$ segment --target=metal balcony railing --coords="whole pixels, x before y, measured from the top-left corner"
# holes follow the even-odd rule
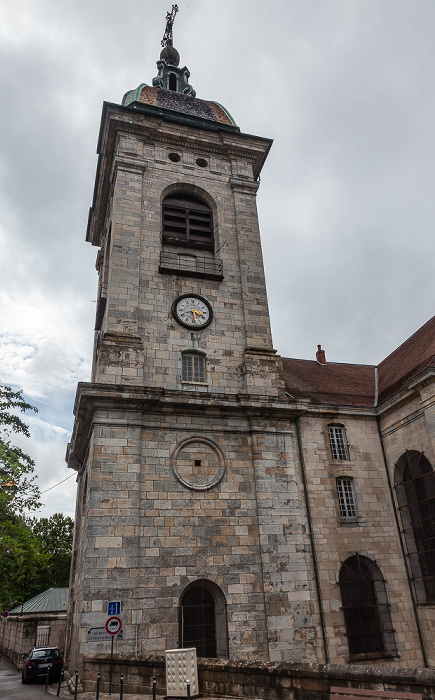
[[[159,272],[167,274],[171,274],[220,280],[224,278],[222,261],[209,257],[200,257],[192,254],[184,253],[175,253],[166,251],[162,251],[160,257]]]

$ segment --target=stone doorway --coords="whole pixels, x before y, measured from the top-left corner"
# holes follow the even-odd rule
[[[179,648],[196,647],[198,657],[219,658],[227,657],[226,605],[224,594],[216,584],[206,580],[199,580],[189,585],[184,591],[180,599],[179,616]]]

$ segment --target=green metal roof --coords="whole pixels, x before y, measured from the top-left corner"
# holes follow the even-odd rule
[[[35,613],[60,612],[67,612],[69,588],[51,588],[10,611],[10,614]]]

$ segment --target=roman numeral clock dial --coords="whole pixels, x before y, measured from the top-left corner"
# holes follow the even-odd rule
[[[172,313],[176,321],[181,325],[190,329],[203,329],[211,323],[213,316],[212,307],[206,299],[196,294],[184,294],[177,298],[172,305]]]

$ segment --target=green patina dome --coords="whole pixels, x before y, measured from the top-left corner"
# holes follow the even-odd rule
[[[143,83],[134,90],[127,92],[124,96],[122,102],[122,106],[135,106],[148,105],[154,107],[181,113],[190,116],[215,122],[232,127],[238,128],[234,120],[230,114],[223,106],[216,102],[203,100],[171,90],[167,90],[156,86],[152,87]]]
[[[196,92],[189,83],[190,73],[186,66],[179,68],[180,57],[178,51],[171,45],[167,45],[163,49],[157,62],[158,74],[152,81],[152,86],[143,83],[134,90],[128,91],[124,96],[122,102],[123,106],[156,110],[162,113],[163,110],[173,114],[178,113],[192,119],[210,122],[221,125],[223,129],[240,130],[231,115],[223,106],[216,102],[202,100],[196,97]]]

